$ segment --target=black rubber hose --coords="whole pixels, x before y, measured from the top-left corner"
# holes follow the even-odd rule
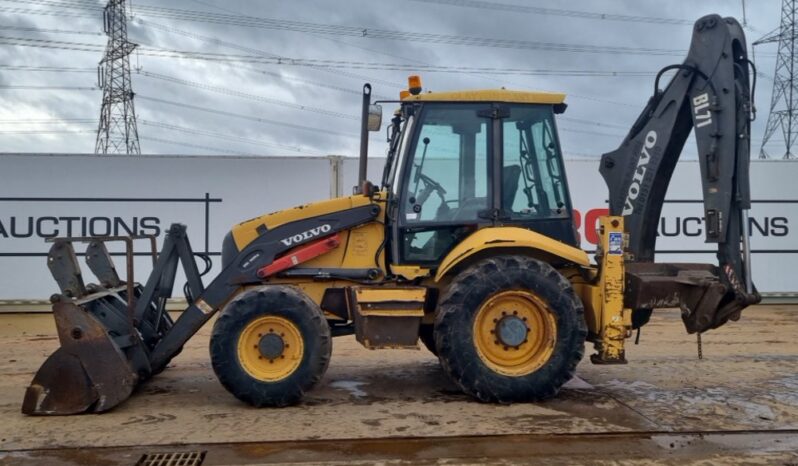
[[[663,74],[668,71],[676,69],[681,69],[690,71],[695,73],[705,80],[712,90],[714,95],[717,96],[717,93],[713,83],[706,74],[696,67],[691,65],[681,64],[672,64],[674,65],[669,65],[661,69],[657,74],[655,79],[654,92],[655,97],[659,91],[659,82]]]

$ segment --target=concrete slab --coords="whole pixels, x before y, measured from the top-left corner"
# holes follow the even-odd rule
[[[321,441],[352,439],[518,435],[562,435],[610,433],[798,429],[798,306],[757,306],[746,311],[742,320],[703,336],[704,360],[697,360],[695,337],[686,335],[676,311],[659,312],[643,330],[640,346],[629,345],[627,366],[594,366],[586,359],[558,398],[538,404],[492,405],[475,402],[446,380],[436,359],[424,350],[369,351],[359,346],[351,336],[335,339],[332,363],[322,383],[297,406],[280,409],[253,409],[239,402],[224,390],[212,373],[207,350],[210,324],[194,337],[166,371],[142,387],[130,400],[107,414],[51,418],[24,417],[19,411],[23,393],[37,367],[58,345],[50,315],[0,316],[0,431],[0,450],[15,451],[63,448],[262,442]]]
[[[141,463],[142,459],[151,460],[182,459],[181,465],[189,465],[191,459],[197,459],[204,466],[233,465],[437,465],[526,465],[531,464],[564,465],[586,464],[593,465],[675,465],[696,464],[713,466],[731,464],[794,465],[798,459],[798,431],[775,432],[671,433],[622,433],[546,435],[542,434],[479,436],[390,438],[275,442],[223,443],[195,445],[92,448],[71,448],[12,451],[0,460],[0,464],[15,464],[128,466]]]

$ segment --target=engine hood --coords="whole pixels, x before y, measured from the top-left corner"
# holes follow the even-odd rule
[[[234,226],[226,236],[223,242],[222,253],[222,262],[225,268],[241,250],[263,233],[277,229],[284,225],[309,218],[318,217],[374,203],[371,198],[363,195],[351,195],[302,205],[274,212],[244,221]]]

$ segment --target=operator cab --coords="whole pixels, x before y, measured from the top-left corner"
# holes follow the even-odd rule
[[[564,94],[514,91],[501,89],[417,94],[404,93],[388,130],[390,146],[381,188],[389,193],[389,216],[391,235],[391,254],[395,264],[437,265],[453,247],[478,228],[490,225],[521,226],[576,247],[579,243],[572,217],[572,209],[554,116],[565,109]]]

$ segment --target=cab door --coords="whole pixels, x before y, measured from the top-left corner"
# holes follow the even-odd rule
[[[420,109],[410,144],[407,149],[400,179],[395,189],[398,201],[396,221],[393,229],[392,254],[394,263],[426,265],[435,265],[459,242],[482,225],[491,223],[491,214],[494,203],[492,196],[492,123],[489,104],[425,103]]]
[[[510,104],[501,122],[503,139],[501,159],[502,173],[501,201],[502,223],[527,228],[578,248],[579,242],[573,220],[571,203],[552,106],[540,104]]]

